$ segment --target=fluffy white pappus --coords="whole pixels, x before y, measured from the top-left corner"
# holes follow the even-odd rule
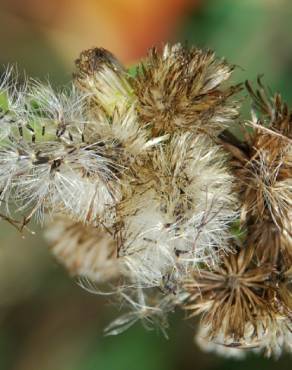
[[[27,80],[24,77],[24,81],[20,84],[18,80],[19,79],[17,70],[13,67],[9,67],[1,77],[0,86],[0,143],[9,136],[14,127],[18,127],[22,125],[25,117],[27,116],[25,103],[28,86]]]
[[[228,169],[226,156],[219,146],[214,145],[206,136],[186,133],[182,135],[175,135],[168,144],[156,151],[153,160],[153,169],[157,176],[154,186],[159,197],[160,209],[163,214],[177,256],[183,261],[196,264],[205,260],[210,263],[216,262],[220,253],[229,251],[230,225],[238,216],[237,210],[238,204],[232,188],[234,179]]]
[[[219,355],[223,357],[236,359],[240,360],[244,359],[247,354],[247,348],[238,348],[234,347],[232,341],[229,343],[225,343],[224,337],[223,333],[216,336],[212,341],[209,339],[210,331],[211,331],[208,326],[200,325],[199,330],[195,337],[196,343],[201,350],[208,353],[214,353]]]
[[[114,164],[104,154],[104,146],[67,145],[62,142],[47,142],[31,143],[22,140],[2,147],[0,151],[0,177],[1,199],[5,206],[12,202],[16,204],[18,212],[29,212],[26,218],[30,219],[33,214],[42,222],[45,210],[50,213],[61,211],[71,214],[76,220],[96,222],[120,197],[119,187],[120,185],[113,172]]]
[[[34,213],[42,222],[45,210],[52,212],[56,210],[67,212],[80,221],[95,221],[105,210],[110,208],[120,198],[119,183],[119,174],[124,171],[128,154],[123,156],[124,151],[114,134],[104,138],[101,134],[93,135],[87,128],[92,127],[92,123],[85,119],[86,115],[84,111],[85,95],[80,95],[73,85],[69,92],[55,92],[49,84],[43,84],[32,80],[25,83],[23,88],[19,88],[14,80],[9,79],[11,72],[1,85],[6,107],[0,118],[0,136],[1,140],[0,155],[0,199],[2,207],[9,213],[10,203],[16,203],[18,211],[32,212],[26,216],[29,220]],[[98,127],[98,122],[93,123]]]
[[[77,276],[88,279],[93,282],[98,283],[104,283],[119,277],[121,273],[121,266],[120,262],[117,258],[117,246],[115,241],[111,235],[104,229],[100,226],[94,226],[74,221],[67,217],[59,215],[48,223],[45,235],[49,243],[51,252],[55,257],[73,276]]]
[[[169,244],[169,236],[165,225],[165,221],[160,211],[160,205],[155,198],[155,192],[150,189],[143,193],[138,193],[132,196],[131,200],[123,211],[125,214],[123,218],[123,227],[119,241],[118,256],[122,258],[129,271],[132,281],[139,285],[150,287],[161,285],[165,275],[171,272],[175,273],[176,269],[176,258]]]
[[[292,353],[292,325],[291,318],[285,316],[277,315],[278,316],[265,318],[263,321],[258,323],[257,332],[257,337],[258,338],[254,339],[254,331],[247,324],[246,333],[246,341],[250,342],[254,344],[256,348],[254,350],[255,353],[263,353],[267,357],[273,357],[277,359],[284,353]]]
[[[175,275],[177,279],[186,274],[191,267],[197,267],[199,263],[204,262],[211,264],[218,262],[220,254],[230,251],[230,224],[238,217],[237,208],[237,200],[232,191],[233,177],[229,174],[224,154],[219,147],[215,146],[204,136],[195,136],[191,134],[176,135],[168,142],[154,150],[151,167],[141,182],[121,205],[118,212],[122,215],[123,225],[120,238],[119,256],[123,257],[131,273],[139,283],[148,286],[159,286],[166,275]]]
[[[117,335],[125,331],[136,323],[140,321],[145,329],[148,330],[159,329],[166,338],[168,338],[167,331],[169,324],[168,325],[167,315],[175,310],[176,306],[178,306],[184,298],[184,294],[173,295],[175,294],[170,294],[166,295],[157,289],[143,289],[139,286],[137,289],[121,290],[117,292],[117,297],[123,310],[126,307],[127,312],[123,314],[111,323],[105,329],[105,335]]]
[[[258,322],[256,327],[250,323],[245,323],[245,328],[244,335],[238,343],[234,343],[234,339],[231,335],[230,338],[223,334],[226,323],[223,323],[222,332],[212,337],[212,329],[208,326],[202,326],[198,333],[197,342],[200,347],[204,350],[217,353],[226,357],[236,357],[241,358],[248,352],[252,352],[258,354],[263,354],[267,357],[279,358],[284,353],[292,353],[292,326],[291,321],[289,318],[279,315],[272,315],[268,317],[263,317]]]
[[[66,90],[55,91],[49,83],[43,84],[37,81],[30,80],[26,96],[26,107],[28,107],[26,124],[30,124],[30,131],[40,140],[59,140],[69,144],[73,142],[78,143],[84,142],[91,143],[90,139],[85,137],[85,128],[91,123],[87,118],[85,113],[86,105],[86,96],[82,94],[75,88],[74,84],[70,84]]]
[[[121,163],[125,164],[125,163],[129,162],[129,164],[140,155],[144,155],[155,146],[159,145],[162,142],[167,139],[167,135],[151,139],[149,139],[149,133],[140,126],[138,119],[135,104],[134,104],[129,107],[123,108],[122,110],[114,109],[111,118],[101,112],[91,120],[91,123],[86,126],[86,137],[90,137],[93,140],[100,137],[116,142],[117,146],[119,146],[121,151]]]
[[[15,69],[11,68],[5,73],[0,89],[1,100],[0,103],[1,110],[0,119],[0,140],[2,141],[10,136],[20,136],[27,140],[35,141],[54,140],[59,139],[69,143],[73,141],[80,141],[84,140],[83,133],[85,125],[88,123],[85,119],[84,109],[86,97],[84,94],[81,95],[72,83],[66,90],[55,92],[49,83],[45,84],[35,80],[29,80],[24,78],[22,83],[18,82],[19,78]]]
[[[225,156],[220,147],[216,146],[206,137],[202,135],[182,134],[184,135],[176,135],[171,139],[170,143],[156,152],[153,159],[153,167],[157,177],[154,185],[159,198],[160,208],[164,215],[165,223],[172,238],[176,253],[182,261],[187,261],[196,263],[206,260],[210,262],[215,261],[220,252],[228,251],[229,229],[231,222],[235,220],[238,215],[236,210],[238,205],[233,190],[233,178],[228,169]]]

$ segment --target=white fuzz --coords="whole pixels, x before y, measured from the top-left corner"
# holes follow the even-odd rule
[[[151,189],[143,194],[137,193],[131,200],[133,203],[133,210],[128,210],[131,205],[127,205],[126,210],[127,214],[124,218],[124,223],[118,250],[119,257],[123,259],[129,270],[130,274],[136,283],[145,286],[160,286],[164,275],[176,268],[176,257],[171,247],[168,233],[165,227],[165,220],[159,209],[160,207],[159,202],[155,201],[155,192]]]
[[[17,72],[14,67],[9,67],[1,78],[0,87],[0,97],[1,101],[0,106],[0,143],[9,136],[12,130],[16,125],[20,126],[22,124],[23,118],[25,114],[25,97],[27,88],[27,84],[26,80],[20,87],[17,80]]]
[[[258,348],[254,349],[256,353],[264,353],[268,357],[272,357],[278,358],[284,353],[282,352],[292,353],[292,325],[291,320],[292,319],[278,315],[272,318],[268,318],[262,323],[258,322],[257,335],[258,339],[255,340],[255,344]],[[247,326],[246,333],[246,337],[249,342],[253,342],[254,341],[253,337],[254,331]]]
[[[231,335],[229,339],[223,333],[228,323],[222,324],[222,331],[214,337],[214,336],[210,339],[212,331],[209,326],[201,326],[198,333],[196,340],[200,348],[208,352],[214,352],[225,357],[233,357],[242,358],[247,352],[262,353],[267,357],[272,357],[279,358],[284,352],[291,353],[292,351],[292,331],[291,322],[289,318],[278,315],[274,317],[263,317],[262,320],[258,322],[256,328],[249,323],[245,323],[245,330],[244,337],[237,343],[235,343]]]
[[[86,126],[86,130],[87,136],[91,137],[91,140],[101,137],[111,141],[115,142],[117,147],[119,147],[121,152],[125,152],[121,156],[122,165],[128,161],[131,162],[140,154],[145,154],[155,146],[169,137],[167,135],[152,139],[149,139],[147,131],[140,126],[136,112],[136,108],[133,104],[131,107],[120,111],[116,109],[112,112],[112,116],[109,117],[101,112],[100,111],[98,117],[95,116],[90,118],[91,123]]]
[[[223,333],[218,335],[211,342],[209,336],[210,332],[210,328],[202,325],[200,325],[199,330],[195,338],[196,342],[200,349],[206,352],[210,353],[215,353],[219,355],[227,358],[242,359],[246,356],[247,350],[243,348],[237,348],[232,346],[232,341],[229,343],[225,343],[224,337]]]
[[[80,94],[72,84],[68,92],[64,91],[56,93],[49,84],[44,85],[36,81],[26,81],[23,88],[17,88],[17,82],[10,71],[3,80],[0,91],[3,95],[5,105],[0,116],[0,202],[6,213],[10,214],[11,205],[16,206],[16,210],[24,215],[27,223],[34,214],[42,223],[45,212],[65,212],[78,221],[95,223],[104,220],[105,212],[111,220],[114,205],[121,199],[121,181],[126,187],[131,178],[128,168],[140,154],[146,153],[166,138],[148,139],[146,131],[139,127],[134,105],[120,112],[116,107],[111,118],[101,110],[97,116],[95,110],[93,115],[88,112],[88,94]]]
[[[121,234],[119,250],[119,256],[124,258],[130,271],[139,282],[148,286],[158,286],[166,274],[186,274],[190,267],[198,266],[198,263],[205,261],[210,264],[217,262],[220,253],[229,251],[228,240],[230,236],[228,228],[237,215],[236,209],[237,205],[236,198],[232,193],[233,178],[225,168],[225,158],[220,148],[215,146],[204,136],[194,136],[190,133],[179,136],[174,136],[169,143],[154,151],[151,168],[136,187],[134,193],[130,193],[129,198],[122,203],[120,210],[124,228]]]
[[[117,146],[114,137],[109,140],[99,137],[91,138],[86,132],[86,128],[89,122],[84,119],[83,109],[84,97],[79,96],[74,87],[69,94],[63,92],[56,94],[49,85],[45,85],[32,81],[19,94],[16,100],[14,90],[15,84],[5,89],[7,109],[2,119],[0,130],[1,135],[0,160],[0,201],[8,213],[11,203],[17,206],[18,212],[27,211],[26,218],[30,219],[34,213],[42,222],[45,209],[50,212],[63,211],[72,214],[75,219],[85,221],[95,221],[119,199],[119,182],[116,176],[116,171],[121,171],[123,167],[116,163],[115,157],[120,155],[120,150]]]
[[[1,199],[7,204],[12,200],[16,203],[19,211],[32,209],[32,213],[40,211],[39,217],[43,216],[44,208],[48,207],[50,212],[59,211],[66,211],[74,215],[78,219],[86,221],[94,220],[103,213],[106,207],[110,207],[118,198],[117,188],[118,184],[109,186],[114,177],[109,167],[111,161],[104,158],[97,148],[91,145],[82,147],[72,145],[68,146],[60,142],[28,143],[20,140],[16,142],[11,141],[0,149],[0,159],[1,169],[0,173]]]
[[[169,232],[173,238],[177,255],[181,255],[182,260],[189,260],[195,263],[205,260],[212,262],[218,257],[218,253],[228,249],[229,230],[230,224],[236,217],[237,199],[232,193],[233,179],[226,166],[226,157],[222,150],[203,135],[184,134],[173,137],[168,146],[156,152],[153,160],[154,171],[157,175],[155,186],[159,198],[161,210],[164,213]]]
[[[182,302],[184,298],[184,294],[172,295],[164,295],[159,291],[151,289],[142,290],[141,288],[138,288],[129,292],[124,290],[117,291],[118,297],[122,302],[123,306],[130,308],[128,312],[122,315],[112,322],[105,330],[105,335],[117,335],[125,331],[140,320],[145,329],[152,330],[156,328],[160,329],[164,336],[168,338],[166,329],[168,328],[167,314],[173,311],[178,304]]]

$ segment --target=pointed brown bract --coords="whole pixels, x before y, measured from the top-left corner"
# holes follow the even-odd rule
[[[202,132],[212,135],[221,131],[238,116],[238,104],[232,96],[240,90],[240,86],[224,85],[230,77],[234,67],[223,60],[216,59],[213,52],[192,48],[186,48],[179,44],[171,46],[167,44],[161,53],[155,48],[151,49],[147,58],[139,67],[134,90],[138,97],[137,108],[142,124],[151,127],[153,136],[161,134],[182,131]]]

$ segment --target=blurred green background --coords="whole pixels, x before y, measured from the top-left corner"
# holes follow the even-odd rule
[[[266,82],[271,89],[281,91],[288,104],[292,99],[292,0],[67,0],[0,0],[0,63],[3,67],[9,63],[17,64],[20,70],[26,70],[27,74],[44,80],[49,77],[55,86],[70,81],[74,61],[81,49],[100,45],[111,50],[127,65],[131,65],[145,54],[148,47],[166,41],[186,41],[191,44],[214,49],[218,55],[239,66],[234,76],[234,81],[255,80],[258,74],[264,74]],[[250,355],[245,361],[228,360],[200,352],[193,343],[194,323],[185,320],[181,313],[171,318],[170,340],[166,340],[157,332],[146,332],[139,324],[117,337],[103,337],[103,328],[119,313],[106,299],[92,295],[82,290],[56,263],[50,255],[41,234],[21,236],[11,227],[0,222],[0,369],[29,370],[186,370],[274,369],[276,365],[283,370],[291,368],[291,358],[285,356],[277,362]]]

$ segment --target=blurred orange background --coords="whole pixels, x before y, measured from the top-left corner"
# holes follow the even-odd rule
[[[175,30],[179,27],[184,15],[197,6],[200,0],[83,0],[52,0],[48,1],[32,0],[2,0],[2,6],[0,18],[2,31],[9,30],[9,40],[4,33],[1,38],[2,54],[1,59],[5,62],[11,62],[25,58],[36,58],[33,67],[38,72],[50,72],[50,53],[54,53],[60,63],[69,68],[81,50],[95,46],[102,46],[109,49],[125,63],[132,63],[144,55],[147,49],[157,43],[174,39]],[[34,47],[34,42],[40,44],[37,51]]]

